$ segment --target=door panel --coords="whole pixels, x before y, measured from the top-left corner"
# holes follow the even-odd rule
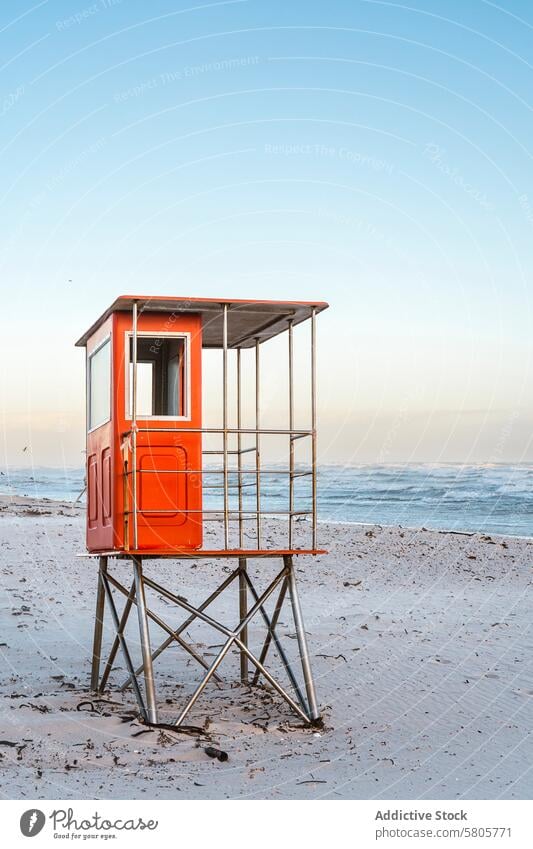
[[[202,541],[202,518],[199,512],[202,504],[200,475],[193,472],[201,467],[201,434],[184,434],[177,431],[169,445],[169,434],[159,433],[139,434],[137,450],[137,466],[139,470],[137,481],[139,512],[137,524],[138,530],[138,549],[166,550],[174,548],[195,548],[200,546]]]
[[[112,486],[111,475],[112,477],[111,448],[107,448],[102,451],[102,488],[102,524],[106,526],[110,525],[112,512],[112,494],[111,492]]]
[[[187,469],[186,452],[183,447],[163,446],[157,446],[148,451],[139,452],[138,465],[140,471],[139,476],[139,506],[141,511],[161,511],[147,513],[144,519],[162,519],[166,524],[171,518],[174,525],[183,524],[187,518],[187,481],[188,475],[181,473]],[[170,514],[171,509],[176,512]]]
[[[98,520],[98,470],[97,455],[93,454],[88,457],[87,474],[87,490],[88,502],[87,511],[88,521],[88,527],[93,528],[97,526]]]

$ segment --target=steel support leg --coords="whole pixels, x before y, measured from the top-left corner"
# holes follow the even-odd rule
[[[283,605],[287,589],[287,578],[283,582],[271,622],[271,629],[268,630],[262,650],[259,659],[262,664],[264,663],[272,640],[272,632],[276,627]],[[252,684],[257,685],[259,678],[259,671],[256,667],[256,671],[252,680]]]
[[[97,693],[99,690],[99,677],[102,641],[105,598],[105,591],[101,575],[101,573],[107,573],[107,557],[99,557],[99,567],[97,593],[95,619],[92,656],[91,683],[91,689]]]
[[[247,614],[247,579],[246,581],[247,563],[246,558],[239,558],[239,615],[240,621],[244,620]],[[245,684],[248,683],[248,658],[245,652],[241,648],[240,653],[240,673],[241,683]],[[248,627],[246,626],[241,633],[241,640],[244,645],[248,647]]]
[[[142,558],[131,555],[134,581],[130,590],[108,574],[107,557],[100,557],[99,579],[93,649],[92,684],[96,691],[101,690],[103,678],[99,680],[101,657],[103,609],[107,599],[116,634],[111,654],[103,677],[109,674],[118,646],[121,648],[140,709],[147,722],[157,724],[158,718],[149,630],[150,617],[167,632],[169,642],[177,642],[207,668],[207,672],[176,720],[176,727],[181,724],[212,678],[217,678],[217,669],[233,647],[239,651],[241,663],[241,681],[248,681],[250,663],[254,668],[254,682],[260,674],[305,722],[312,724],[320,719],[316,699],[302,614],[296,584],[295,571],[291,555],[283,557],[284,566],[260,596],[248,576],[246,557],[239,557],[239,566],[199,608],[195,608],[183,598],[174,594],[143,574]],[[288,590],[290,597],[305,685],[306,699],[300,690],[275,629]],[[225,643],[220,653],[210,665],[179,637],[180,632],[194,619],[200,619],[226,636]],[[204,608],[238,576],[239,578],[239,623],[233,631],[204,612]],[[148,586],[191,614],[180,627],[174,630],[152,611],[147,608],[144,588]],[[134,603],[137,607],[144,679],[144,699],[135,674],[124,633],[127,618]],[[262,664],[272,641],[275,645],[300,703],[299,705]],[[256,657],[249,649],[247,630],[250,622],[257,614],[261,615],[267,627],[267,635],[260,657]],[[125,607],[119,618],[111,591],[112,585],[127,597]],[[265,603],[281,583],[281,587],[272,618],[266,612]],[[154,655],[164,650],[163,644]]]
[[[293,672],[282,645],[275,631],[275,626],[268,616],[263,605],[258,609],[268,630],[267,637],[269,637],[274,641],[277,651],[285,669],[288,677],[300,703],[305,710],[307,706],[295,676]],[[257,603],[258,595],[248,576],[248,581],[251,593]],[[280,595],[283,598],[285,594],[284,589],[287,583],[285,579],[283,583]],[[263,659],[259,661],[263,664]]]
[[[132,557],[134,573],[140,638],[144,670],[144,680],[148,722],[156,724],[158,720],[157,706],[156,702],[152,660],[147,612],[146,607],[142,569],[142,562],[140,558]]]
[[[308,702],[310,716],[313,721],[320,720],[320,715],[318,710],[315,691],[310,662],[307,641],[296,582],[295,571],[292,556],[284,556],[284,563],[288,570],[288,583],[293,615],[301,660]]]
[[[142,716],[147,720],[147,713],[142,696],[134,671],[126,640],[120,629],[120,623],[113,597],[107,574],[102,572],[101,577],[114,626],[128,671],[132,677],[134,691]]]

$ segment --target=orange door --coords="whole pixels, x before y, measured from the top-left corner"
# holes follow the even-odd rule
[[[144,551],[164,551],[199,548],[202,543],[202,490],[201,486],[202,446],[201,433],[190,431],[201,428],[201,318],[196,315],[150,314],[139,316],[137,355],[137,549]],[[117,455],[123,465],[122,443],[127,439],[130,468],[127,486],[118,487],[119,515],[130,517],[122,538],[134,549],[133,522],[133,455],[130,435],[132,427],[133,340],[131,332],[132,318],[130,313],[116,313],[115,317],[117,345],[116,364]]]
[[[202,544],[202,527],[201,514],[193,511],[201,511],[201,478],[197,472],[201,467],[200,434],[140,433],[138,439],[137,455],[138,481],[138,540],[140,549],[197,548]]]

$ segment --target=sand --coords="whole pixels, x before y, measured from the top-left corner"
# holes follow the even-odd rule
[[[533,540],[373,526],[320,524],[320,542],[331,551],[326,557],[299,559],[298,578],[325,729],[306,730],[275,693],[237,686],[238,658],[230,655],[220,669],[226,683],[209,686],[187,721],[206,728],[206,736],[197,737],[146,729],[135,717],[135,704],[131,692],[119,693],[116,687],[125,677],[121,656],[107,693],[99,701],[88,691],[96,580],[96,562],[75,556],[84,550],[84,508],[50,501],[3,497],[0,501],[1,646],[0,791],[4,798],[149,798],[430,799],[531,798],[533,790],[532,572]],[[181,650],[172,648],[156,662],[158,693],[164,719],[171,719],[200,676],[198,669]],[[167,561],[148,571],[194,603],[200,601],[224,576],[225,565],[206,561],[179,564]],[[190,637],[208,658],[215,656],[221,636],[201,626],[190,630]],[[262,587],[273,573],[273,565],[255,560],[249,570]],[[227,763],[210,760],[203,749],[210,743],[229,753]],[[236,596],[216,611],[232,625],[236,617]],[[293,625],[286,613],[280,630],[294,656]],[[174,608],[160,601],[153,606],[178,624]],[[260,644],[260,626],[250,634],[252,646]],[[127,581],[129,572],[122,564],[117,571]],[[283,678],[274,655],[271,668]],[[112,640],[108,626],[104,645]],[[161,634],[154,625],[153,642]]]

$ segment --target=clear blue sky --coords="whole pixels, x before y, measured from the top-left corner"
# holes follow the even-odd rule
[[[71,343],[119,293],[327,299],[332,307],[320,320],[320,411],[322,460],[345,462],[402,461],[532,461],[533,62],[533,4],[446,0],[294,2],[263,0],[211,3],[111,0],[30,3],[10,1],[0,8],[2,261],[2,403],[4,446],[0,464],[80,464],[83,445],[83,356]]]

